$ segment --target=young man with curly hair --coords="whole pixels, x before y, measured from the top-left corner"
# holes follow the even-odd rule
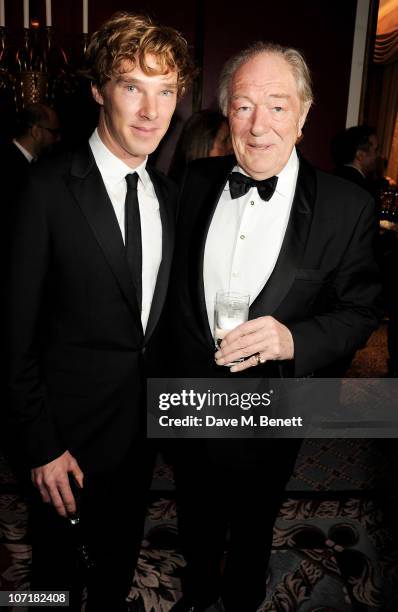
[[[8,308],[7,325],[9,368],[9,424],[15,445],[34,486],[30,494],[30,525],[32,537],[32,590],[70,590],[70,609],[81,610],[80,594],[85,582],[88,589],[87,612],[126,610],[126,600],[139,552],[154,456],[144,438],[144,377],[156,340],[157,326],[166,295],[174,236],[174,185],[147,164],[148,155],[155,150],[168,128],[178,100],[193,73],[186,42],[175,29],[156,25],[146,16],[117,12],[93,35],[85,57],[93,95],[100,108],[98,127],[84,146],[71,153],[65,153],[36,167],[18,203],[19,210],[14,230],[7,298]],[[76,500],[72,484],[78,492],[81,529],[91,565],[83,577],[76,569],[76,552],[67,518],[76,514]]]

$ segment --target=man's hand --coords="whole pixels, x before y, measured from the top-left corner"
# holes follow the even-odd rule
[[[76,503],[69,484],[68,474],[71,473],[81,488],[83,487],[83,473],[74,457],[66,450],[62,455],[49,463],[31,470],[31,476],[33,484],[39,489],[44,502],[53,504],[58,513],[62,516],[65,517],[76,512]]]
[[[261,363],[270,360],[289,360],[294,358],[294,344],[292,335],[289,329],[271,316],[263,316],[244,323],[240,325],[226,335],[221,344],[220,350],[216,352],[215,356],[217,364],[221,366],[243,357],[246,359],[243,362],[235,365],[230,368],[230,372],[238,372],[258,365],[256,354],[260,354]]]

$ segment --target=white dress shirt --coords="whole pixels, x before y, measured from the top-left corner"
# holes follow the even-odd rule
[[[125,240],[125,201],[127,190],[127,184],[125,178],[126,174],[136,172],[139,177],[137,187],[141,224],[142,256],[142,304],[141,319],[144,332],[148,321],[159,268],[162,257],[162,227],[158,200],[151,180],[146,168],[147,159],[140,165],[133,169],[128,166],[111,152],[103,143],[96,129],[90,138],[89,142],[94,158],[102,177],[119,225],[123,241]]]
[[[231,199],[228,180],[225,186],[213,216],[206,241],[203,272],[206,304],[210,328],[212,331],[214,324],[214,308],[216,293],[222,291],[233,291],[250,294],[250,305],[254,301],[268,280],[275,266],[286,230],[296,185],[299,165],[295,147],[286,165],[278,175],[278,180],[275,192],[268,202],[261,199],[256,188],[251,188],[243,197]],[[238,165],[233,170],[246,174]]]
[[[29,163],[31,163],[34,159],[34,157],[15,139],[12,140],[13,143],[20,151],[24,156]]]
[[[363,176],[362,177],[366,179],[366,177],[363,171],[352,163],[347,163],[343,165],[347,167],[353,168],[359,173]]]

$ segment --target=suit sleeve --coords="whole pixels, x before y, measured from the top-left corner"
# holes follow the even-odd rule
[[[57,434],[48,403],[45,382],[43,378],[41,364],[46,321],[46,299],[50,266],[50,237],[45,205],[41,193],[44,187],[40,181],[30,180],[26,188],[21,194],[17,203],[6,275],[5,324],[8,398],[6,420],[13,444],[20,458],[31,467],[43,465],[61,455],[65,450]]]
[[[369,197],[354,225],[351,239],[341,259],[332,284],[329,299],[330,309],[318,315],[288,325],[294,340],[294,377],[306,376],[343,358],[351,355],[360,347],[364,345],[372,332],[377,328],[380,315],[380,294],[381,288],[378,268],[375,261],[374,252],[375,235],[377,228],[374,201]]]

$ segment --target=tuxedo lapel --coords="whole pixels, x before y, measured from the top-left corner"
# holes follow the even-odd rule
[[[290,216],[280,252],[274,269],[267,283],[250,307],[249,319],[273,313],[287,294],[295,278],[296,271],[300,266],[312,220],[313,208],[316,195],[315,171],[300,157],[297,183]]]
[[[197,231],[195,232],[191,250],[191,256],[190,269],[196,272],[192,276],[192,285],[191,289],[193,296],[192,302],[197,308],[196,313],[200,327],[205,335],[206,339],[210,344],[214,343],[213,333],[209,326],[206,304],[203,275],[204,255],[207,236],[212,219],[219,200],[226,183],[227,177],[236,163],[235,156],[227,156],[229,157],[219,159],[219,163],[213,171],[213,177],[206,176],[204,179],[210,188],[203,189],[203,199],[200,203],[201,208],[198,217]],[[194,197],[198,197],[201,195],[195,192]]]
[[[131,274],[127,262],[123,240],[113,207],[108,195],[100,173],[88,144],[73,155],[70,175],[65,177],[66,182],[74,197],[81,209],[98,242],[128,304],[133,312],[138,331],[142,334],[141,318]]]
[[[147,165],[147,170],[153,184],[156,195],[158,200],[162,227],[162,257],[158,272],[151,308],[145,333],[145,343],[148,340],[155,328],[161,314],[166,297],[172,258],[174,238],[174,220],[172,217],[172,210],[171,206],[166,206],[164,189],[155,171]]]

